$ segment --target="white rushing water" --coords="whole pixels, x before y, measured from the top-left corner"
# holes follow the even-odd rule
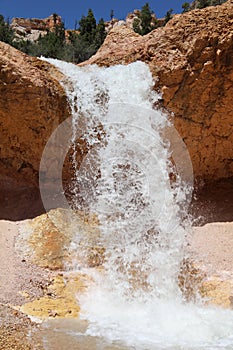
[[[105,250],[104,272],[91,271],[94,282],[86,294],[79,298],[82,310],[82,318],[89,320],[86,336],[102,337],[110,344],[119,344],[130,349],[212,349],[233,349],[233,312],[184,302],[182,294],[178,286],[178,276],[185,249],[185,233],[188,229],[188,222],[185,212],[185,206],[190,195],[192,182],[188,154],[184,156],[181,149],[183,145],[180,140],[180,158],[177,162],[176,169],[185,166],[190,171],[181,171],[174,177],[174,164],[175,155],[171,154],[169,143],[163,136],[164,130],[172,128],[165,114],[153,108],[160,97],[153,91],[153,80],[147,64],[138,62],[125,66],[117,66],[106,68],[91,66],[80,68],[74,65],[54,60],[48,60],[61,70],[66,77],[63,84],[71,104],[73,117],[72,121],[73,159],[75,170],[73,190],[75,209],[88,210],[98,214],[100,229],[99,237],[94,237],[94,243],[87,238],[82,247],[93,244]],[[88,151],[83,158],[81,165],[77,160],[76,140],[84,139],[88,146]],[[77,238],[76,248],[80,249]]]

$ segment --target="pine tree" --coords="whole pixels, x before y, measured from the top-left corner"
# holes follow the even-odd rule
[[[88,15],[86,16],[82,16],[81,20],[79,22],[79,27],[80,35],[91,44],[92,43],[95,36],[96,26],[96,20],[94,16],[93,12],[90,8],[88,11]]]
[[[137,33],[141,35],[142,35],[141,30],[140,22],[141,24],[141,22],[139,18],[137,17],[136,17],[133,22],[133,30]]]
[[[141,35],[149,34],[148,33],[157,27],[157,24],[155,18],[151,15],[153,15],[153,11],[150,8],[149,3],[146,3],[142,8],[138,18],[135,18],[134,22],[133,23],[133,30]]]
[[[200,9],[205,8],[209,6],[215,6],[220,5],[227,1],[228,0],[195,0],[189,3],[190,2],[187,2],[183,3],[182,7],[183,9],[183,13],[195,9],[199,8]]]
[[[186,2],[182,4],[182,9],[183,9],[182,13],[184,13],[190,11],[190,3]]]
[[[164,24],[166,25],[166,23],[167,23],[172,19],[172,15],[173,9],[171,9],[168,11],[167,12],[165,16]]]
[[[99,22],[96,28],[95,39],[95,44],[97,51],[100,46],[101,46],[105,39],[107,34],[105,28],[105,23],[102,17],[99,21]]]
[[[200,9],[210,6],[211,4],[210,0],[199,0],[198,3],[198,8]]]
[[[72,53],[72,61],[78,63],[88,59],[97,51],[102,44],[106,36],[105,24],[102,18],[97,25],[96,20],[93,13],[90,8],[87,16],[83,16],[79,22],[79,34],[73,33],[69,34],[70,49]]]
[[[0,41],[4,41],[3,42],[13,45],[14,33],[10,27],[9,22],[10,21],[5,22],[4,18],[1,14],[0,17]]]

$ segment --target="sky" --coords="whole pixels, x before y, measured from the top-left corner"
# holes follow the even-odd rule
[[[106,21],[110,19],[110,11],[114,10],[114,17],[120,19],[124,19],[129,12],[133,12],[134,9],[140,9],[147,1],[157,17],[163,17],[169,9],[173,9],[175,13],[180,13],[182,10],[182,4],[186,1],[184,0],[137,0],[85,0],[39,0],[35,1],[31,0],[0,0],[0,13],[6,18],[20,17],[27,18],[45,18],[54,13],[56,13],[61,16],[67,29],[73,29],[75,24],[75,20],[79,20],[82,15],[86,15],[89,8],[93,10],[96,19],[99,20],[102,16]]]

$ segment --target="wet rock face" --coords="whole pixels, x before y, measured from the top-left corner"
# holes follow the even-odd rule
[[[176,15],[164,28],[160,28],[142,37],[135,33],[125,26],[115,27],[109,34],[97,54],[84,64],[90,63],[107,66],[118,64],[126,64],[137,60],[141,60],[149,64],[152,73],[156,81],[155,88],[163,93],[163,105],[175,114],[174,121],[176,127],[187,146],[192,160],[195,176],[208,180],[212,180],[233,175],[233,76],[233,36],[232,32],[233,24],[233,2],[232,0],[220,6],[211,7],[201,10],[195,10],[182,15]]]

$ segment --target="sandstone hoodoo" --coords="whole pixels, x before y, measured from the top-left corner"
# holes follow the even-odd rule
[[[11,23],[11,27],[14,32],[15,32],[17,40],[18,39],[20,39],[33,41],[38,40],[39,36],[43,36],[47,34],[47,30],[51,29],[53,30],[56,25],[60,25],[62,22],[61,17],[55,14],[53,14],[47,18],[41,19],[34,18],[32,19],[26,18],[28,19],[22,18],[13,18]]]

